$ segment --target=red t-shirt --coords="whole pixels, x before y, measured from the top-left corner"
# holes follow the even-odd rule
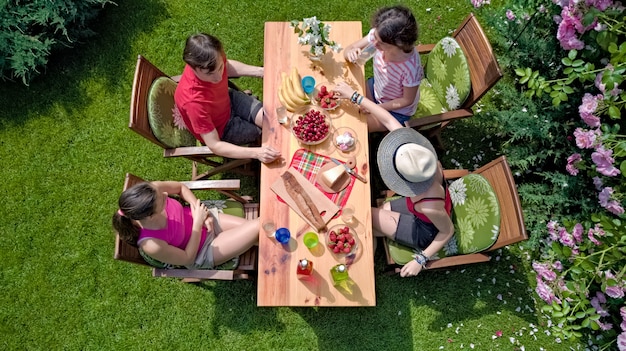
[[[228,92],[228,79],[226,67],[227,61],[224,56],[224,64],[225,66],[221,82],[216,84],[200,80],[189,65],[185,66],[183,73],[176,89],[174,97],[176,105],[186,126],[196,139],[204,143],[201,134],[209,133],[216,129],[221,139],[226,125],[230,117],[231,111],[230,99]]]

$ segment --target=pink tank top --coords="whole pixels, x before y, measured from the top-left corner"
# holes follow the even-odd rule
[[[193,219],[190,207],[183,207],[176,199],[168,198],[165,209],[167,218],[167,224],[165,228],[157,230],[147,229],[141,228],[138,244],[144,240],[150,238],[160,239],[171,245],[183,250],[185,249],[190,238],[193,226]],[[206,239],[206,228],[202,227],[200,243],[198,250],[202,248]]]

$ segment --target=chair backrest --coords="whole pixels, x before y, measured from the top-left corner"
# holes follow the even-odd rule
[[[463,50],[467,59],[470,72],[471,90],[470,94],[462,106],[462,108],[468,108],[472,106],[502,77],[502,73],[492,49],[491,45],[482,28],[473,13],[470,13],[452,35],[457,41]]]
[[[509,166],[505,156],[501,156],[473,172],[482,175],[488,180],[495,192],[500,206],[501,216],[500,231],[497,242],[488,250],[491,251],[524,240],[528,239],[525,227],[521,205],[516,186]]]
[[[114,257],[115,259],[149,266],[149,265],[141,256],[137,247],[132,245],[121,239],[116,232]],[[123,191],[137,184],[144,182],[144,180],[140,178],[129,173],[127,173],[126,176]]]
[[[138,55],[137,63],[133,83],[130,107],[130,115],[129,128],[140,135],[164,149],[170,148],[158,140],[153,133],[150,126],[148,116],[148,97],[153,81],[160,77],[169,77],[146,59],[142,56]]]

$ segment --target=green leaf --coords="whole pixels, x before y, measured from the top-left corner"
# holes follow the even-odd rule
[[[585,317],[586,315],[586,313],[582,311],[580,311],[575,314],[576,318],[581,319]]]
[[[576,58],[577,54],[577,50],[570,50],[568,53],[567,59],[568,58],[570,60],[574,60]]]
[[[610,118],[615,119],[617,119],[616,120],[621,118],[621,116],[619,108],[613,105],[614,106],[610,106],[608,110]]]
[[[521,77],[526,76],[525,70],[521,68],[516,68],[515,71],[516,75],[520,76]]]
[[[586,318],[582,321],[581,326],[585,328],[589,328],[591,322],[589,318]]]

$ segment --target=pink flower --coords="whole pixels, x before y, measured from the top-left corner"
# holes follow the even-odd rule
[[[579,107],[579,113],[584,122],[591,127],[597,127],[600,125],[600,121],[599,117],[595,116],[593,113],[597,110],[598,104],[598,98],[588,93],[586,93],[582,99],[582,103]]]
[[[579,170],[577,166],[582,160],[582,156],[578,153],[574,153],[568,157],[567,162],[566,168],[567,172],[571,174],[572,176],[576,176],[579,172]]]
[[[551,288],[547,285],[538,277],[537,278],[537,283],[536,292],[540,298],[544,300],[547,304],[551,304],[553,300],[560,304],[561,302],[554,294]]]
[[[597,246],[599,246],[603,244],[598,240],[596,239],[594,235],[597,232],[592,228],[590,228],[588,232],[588,236],[589,240]]]
[[[600,326],[601,330],[606,331],[613,329],[613,325],[610,323],[604,323],[599,320],[597,320],[596,323]]]
[[[609,7],[613,5],[613,1],[611,0],[587,0],[586,3],[587,6],[592,6],[601,11],[604,11]]]
[[[616,215],[620,215],[624,213],[624,209],[621,205],[620,203],[619,203],[615,200],[610,200],[606,207],[607,210]]]
[[[577,243],[583,242],[582,241],[583,226],[579,223],[577,223],[574,227],[572,233],[573,238],[575,239]]]
[[[550,268],[548,264],[543,263],[539,263],[534,261],[532,264],[533,269],[537,272],[538,276],[540,276],[547,281],[554,281],[556,278],[556,273],[553,272]]]
[[[558,222],[552,220],[548,222],[547,226],[551,241],[558,241],[559,238],[557,232]]]
[[[564,50],[571,50],[573,49],[580,50],[584,48],[584,42],[578,39],[575,30],[574,26],[567,21],[564,20],[559,23],[557,34],[557,38],[561,45]]]
[[[586,130],[581,128],[577,128],[574,132],[576,143],[577,146],[582,149],[594,148],[597,145],[598,137],[601,136],[601,131],[598,129],[590,130]]]
[[[516,20],[515,19],[516,17],[512,10],[508,9],[507,8],[506,15],[507,19],[510,21]]]
[[[619,298],[623,298],[624,296],[624,292],[622,288],[618,286],[607,286],[605,290],[605,292],[609,297],[618,299]]]
[[[620,334],[619,334],[617,338],[617,342],[618,350],[621,351],[626,351],[626,331],[625,331]]]
[[[574,239],[572,235],[567,232],[565,228],[560,228],[559,231],[559,240],[563,245],[574,248],[575,244]]]
[[[626,321],[626,306],[624,306],[620,308],[620,314],[622,318],[622,319]],[[625,329],[624,331],[626,331]]]
[[[557,260],[558,261],[555,261],[552,265],[552,267],[558,271],[562,271],[563,267],[563,266],[561,262]]]
[[[602,179],[596,176],[594,177],[593,178],[593,183],[596,189],[597,190],[601,190],[603,185],[603,183]]]
[[[596,170],[600,173],[606,176],[615,176],[621,173],[619,170],[613,166],[614,160],[612,157],[612,150],[605,150],[604,146],[600,146],[593,152],[591,157],[596,166]]]
[[[606,207],[610,199],[612,194],[615,191],[610,187],[604,187],[598,196],[600,205],[603,207]]]
[[[610,315],[606,310],[602,304],[606,303],[606,299],[604,295],[600,291],[596,292],[596,296],[591,299],[590,303],[596,310],[596,311],[600,316],[605,317]]]
[[[479,8],[483,5],[488,4],[490,4],[490,0],[471,0],[471,2],[475,8]]]

